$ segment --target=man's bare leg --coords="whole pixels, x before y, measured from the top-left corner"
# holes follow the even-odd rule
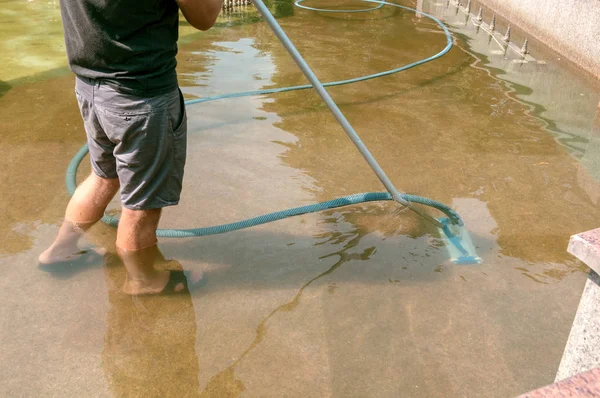
[[[160,219],[161,209],[143,210],[131,210],[123,207],[118,229],[116,246],[118,252],[127,270],[127,278],[123,287],[123,292],[134,295],[143,294],[154,294],[162,292],[169,280],[169,271],[157,270],[154,265],[160,253],[157,247],[156,231]],[[180,283],[175,287],[175,291],[181,291],[186,287]]]
[[[107,206],[119,189],[119,183],[118,179],[108,179],[102,178],[92,173],[76,190],[67,207],[63,223],[55,240],[50,247],[39,256],[39,262],[42,264],[50,264],[74,259],[83,254],[78,247],[78,242],[84,231],[88,229],[101,218]]]

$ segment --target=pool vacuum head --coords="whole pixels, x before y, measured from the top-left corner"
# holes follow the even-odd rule
[[[445,218],[438,219],[442,225],[442,228],[438,228],[441,237],[444,241],[450,256],[450,261],[455,264],[460,265],[482,264],[482,259],[477,254],[473,243],[468,232],[464,226],[458,226],[452,223],[450,219]]]

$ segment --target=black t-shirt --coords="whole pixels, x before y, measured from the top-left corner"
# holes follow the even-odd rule
[[[165,93],[177,87],[176,67],[179,9],[175,0],[60,0],[66,47],[70,68],[75,74],[92,79],[100,79],[113,86],[120,92],[143,96],[152,96]]]

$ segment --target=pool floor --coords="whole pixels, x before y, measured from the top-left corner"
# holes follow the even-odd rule
[[[600,87],[584,76],[551,63],[552,53],[531,53],[549,64],[500,71],[474,47],[475,42],[461,31],[452,50],[443,58],[400,74],[328,90],[396,186],[402,191],[436,199],[454,207],[465,219],[483,265],[453,266],[434,226],[391,203],[369,203],[298,217],[209,238],[161,239],[162,267],[203,271],[206,283],[189,296],[129,298],[119,291],[126,274],[114,250],[115,229],[98,224],[90,232],[87,243],[107,249],[105,258],[55,273],[45,273],[37,268],[37,256],[51,243],[59,227],[68,197],[63,183],[66,166],[86,140],[73,91],[74,77],[67,73],[24,80],[0,76],[10,87],[0,98],[0,149],[3,153],[0,239],[0,289],[3,353],[0,378],[1,396],[173,396],[230,397],[247,396],[506,397],[522,393],[553,382],[586,278],[586,268],[565,251],[570,235],[598,226],[600,181],[588,163],[600,126],[596,108]],[[188,160],[181,205],[164,210],[161,228],[190,228],[220,224],[354,193],[385,190],[315,93],[303,91],[219,101],[189,106]],[[340,80],[394,68],[434,54],[446,45],[437,26],[408,12],[385,9],[368,14],[328,16],[297,9],[279,22],[322,81]],[[304,78],[264,23],[243,23],[186,36],[180,46],[178,72],[185,98],[306,83]],[[535,89],[535,81],[564,81],[568,77],[581,105],[573,111],[560,91]],[[509,82],[527,74],[530,87]],[[589,135],[568,141],[564,133]],[[91,170],[86,163],[80,171],[80,180]],[[538,106],[549,97],[554,105]]]

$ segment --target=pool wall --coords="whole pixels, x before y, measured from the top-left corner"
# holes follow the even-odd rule
[[[600,46],[599,42],[600,34],[600,1],[594,0],[483,0],[481,2],[495,12],[508,20],[569,59],[600,80]]]

